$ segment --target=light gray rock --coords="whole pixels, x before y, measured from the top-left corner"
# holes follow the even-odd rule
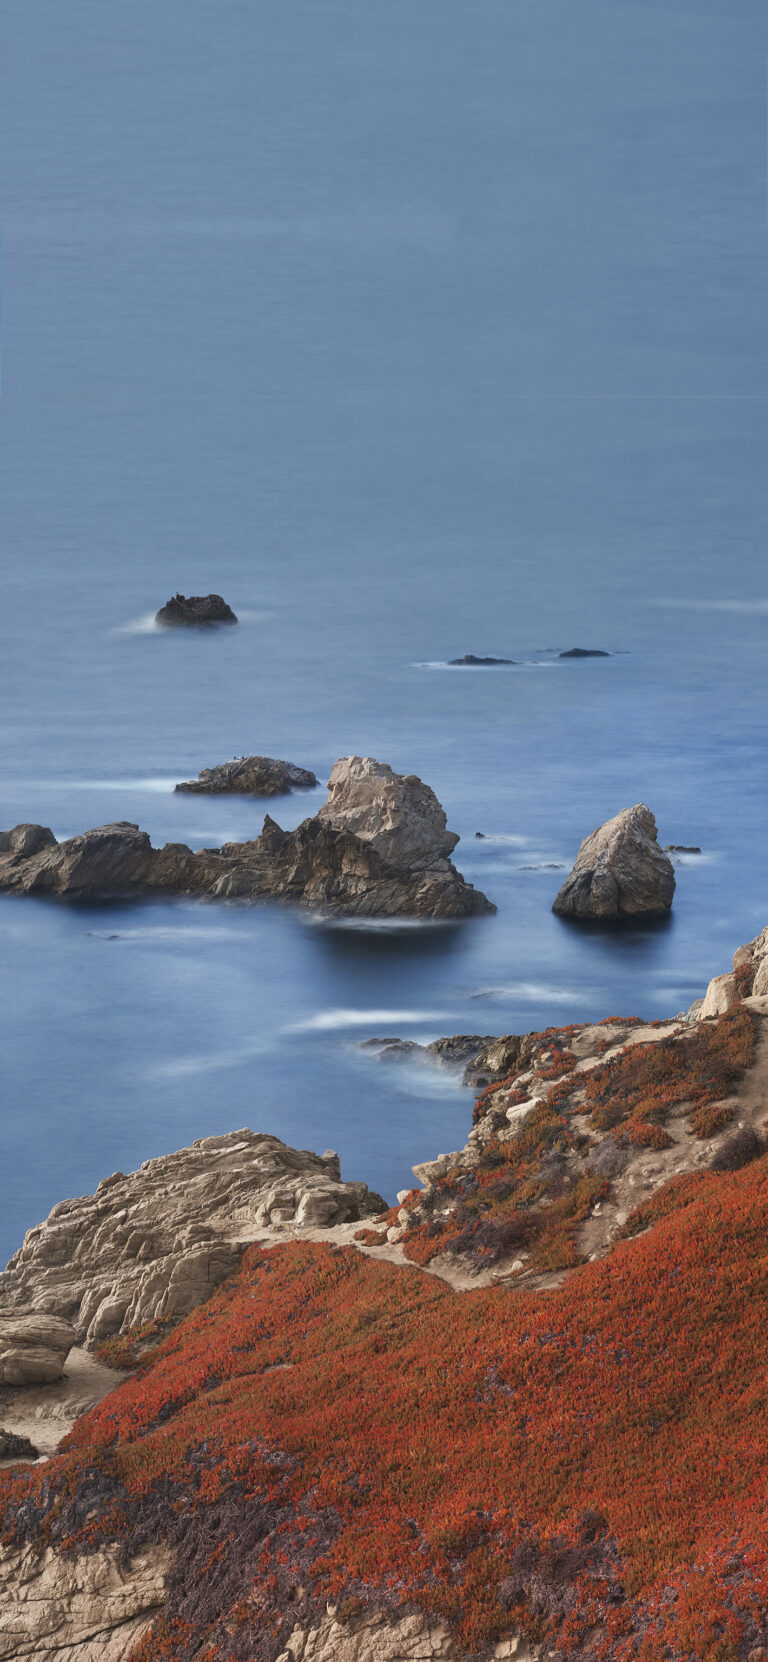
[[[179,783],[175,787],[176,793],[199,794],[237,794],[258,798],[271,797],[290,793],[294,790],[316,787],[319,782],[313,772],[282,760],[259,756],[240,757],[202,770],[197,779]]]
[[[30,1298],[28,1307],[23,1303],[13,1311],[0,1311],[0,1383],[13,1386],[53,1382],[61,1378],[67,1354],[75,1341],[74,1330],[68,1321],[55,1315],[34,1309]]]
[[[377,851],[388,863],[413,869],[447,858],[458,844],[459,836],[447,830],[446,816],[433,791],[415,775],[398,775],[387,765],[366,757],[351,756],[336,761],[328,782],[329,798],[319,812],[319,819],[338,829],[350,832]]]
[[[92,1345],[108,1336],[165,1316],[184,1316],[203,1302],[236,1265],[243,1240],[261,1231],[286,1224],[327,1227],[379,1214],[387,1203],[362,1182],[341,1182],[337,1154],[293,1150],[274,1136],[244,1130],[196,1141],[192,1147],[148,1162],[128,1177],[119,1172],[101,1182],[95,1194],[58,1203],[44,1223],[30,1231],[0,1280],[0,1359],[4,1336],[15,1359],[17,1329],[27,1334],[26,1346],[51,1345],[53,1332],[61,1331],[64,1353],[75,1341]]]
[[[739,1002],[738,984],[734,973],[730,972],[715,977],[709,982],[705,996],[698,1013],[698,1019],[702,1020],[722,1015]]]
[[[621,812],[583,840],[572,871],[556,897],[553,910],[560,915],[584,918],[603,919],[666,913],[670,910],[675,888],[673,863],[658,845],[655,816],[643,803]]]

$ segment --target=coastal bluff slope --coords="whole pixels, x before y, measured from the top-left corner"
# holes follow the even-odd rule
[[[767,1344],[768,1102],[768,930],[736,954],[732,983],[718,978],[690,1011],[655,1025],[633,1017],[515,1036],[498,1045],[509,1070],[479,1095],[466,1148],[417,1167],[419,1185],[385,1212],[362,1185],[343,1186],[331,1155],[309,1156],[294,1177],[360,1214],[298,1217],[297,1188],[259,1214],[231,1172],[264,1141],[244,1132],[196,1146],[200,1164],[229,1166],[216,1222],[237,1263],[188,1314],[166,1312],[140,1327],[100,1298],[99,1338],[83,1301],[68,1311],[89,1356],[118,1369],[116,1388],[77,1419],[57,1454],[40,1465],[17,1464],[0,1476],[4,1547],[0,1586],[0,1658],[43,1657],[60,1662],[390,1662],[491,1662],[767,1662],[768,1634],[768,1415],[761,1367]],[[48,1263],[56,1212],[9,1266],[9,1293],[53,1310],[74,1247]],[[68,1204],[130,1233],[118,1247],[125,1265],[142,1173],[111,1179],[90,1200]],[[105,1250],[84,1225],[91,1260]]]

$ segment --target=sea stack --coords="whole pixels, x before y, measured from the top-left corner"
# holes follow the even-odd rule
[[[308,789],[318,786],[318,780],[313,772],[285,761],[262,756],[245,756],[201,770],[197,779],[176,783],[175,792],[194,794],[234,794],[260,798],[288,794],[297,789]]]
[[[588,919],[614,919],[627,916],[662,915],[670,911],[675,888],[673,863],[658,845],[655,816],[645,804],[638,804],[622,811],[583,840],[572,871],[556,897],[552,910],[559,915]]]
[[[234,625],[238,622],[237,616],[220,595],[211,593],[205,596],[185,596],[178,592],[156,613],[155,622],[163,627],[201,627],[222,624]]]

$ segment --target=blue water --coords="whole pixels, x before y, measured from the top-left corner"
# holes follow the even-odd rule
[[[463,1141],[472,1102],[447,1076],[382,1066],[355,1049],[372,1032],[427,1039],[452,1031],[506,1032],[620,1012],[658,1016],[685,1007],[768,920],[766,730],[768,438],[764,94],[767,23],[762,4],[610,0],[265,0],[38,3],[6,7],[0,32],[0,222],[3,244],[2,540],[0,825],[38,819],[63,836],[118,817],[196,847],[259,831],[260,804],[173,796],[170,784],[230,755],[261,751],[328,773],[336,755],[368,753],[432,784],[462,839],[456,863],[498,903],[498,914],[454,928],[330,928],[290,911],[173,904],[92,907],[0,900],[0,1007],[4,1018],[0,1257],[59,1199],[199,1136],[249,1124],[302,1146],[339,1149],[343,1170],[393,1195],[417,1161]],[[549,911],[563,872],[521,868],[571,862],[583,834],[639,799],[655,809],[662,842],[700,843],[705,855],[682,862],[670,925],[615,934],[574,930]],[[239,629],[202,636],[152,633],[143,623],[174,590],[222,592],[243,619]],[[488,672],[430,667],[469,651],[524,659],[523,667]],[[560,663],[544,653],[580,644],[616,651],[608,660]],[[269,806],[286,826],[323,801],[322,791]]]

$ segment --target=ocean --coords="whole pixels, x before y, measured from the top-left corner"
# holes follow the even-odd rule
[[[228,0],[104,7],[94,0],[7,5],[0,33],[0,223],[3,264],[3,379],[0,416],[2,554],[0,826],[39,820],[61,837],[119,818],[194,848],[258,834],[266,808],[286,827],[319,808],[324,790],[268,802],[173,795],[173,784],[234,755],[263,752],[328,774],[337,755],[370,755],[429,782],[461,837],[455,863],[499,908],[463,925],[328,924],[290,909],[169,902],[94,906],[0,898],[2,1057],[0,1256],[6,1258],[56,1201],[198,1137],[248,1125],[301,1147],[338,1149],[344,1176],[364,1179],[392,1200],[415,1162],[463,1144],[473,1099],[448,1072],[380,1062],[357,1046],[365,1037],[514,1032],[617,1014],[666,1015],[686,1007],[768,921],[766,734],[768,436],[764,91],[767,23],[762,5],[609,0]],[[580,928],[552,916],[551,903],[586,833],[638,800],[656,812],[661,842],[701,846],[679,862],[672,919],[622,930]],[[222,593],[242,619],[237,630],[156,631],[152,614],[174,591]],[[517,659],[505,669],[446,668],[466,652]],[[573,645],[610,651],[606,659],[559,660]]]

